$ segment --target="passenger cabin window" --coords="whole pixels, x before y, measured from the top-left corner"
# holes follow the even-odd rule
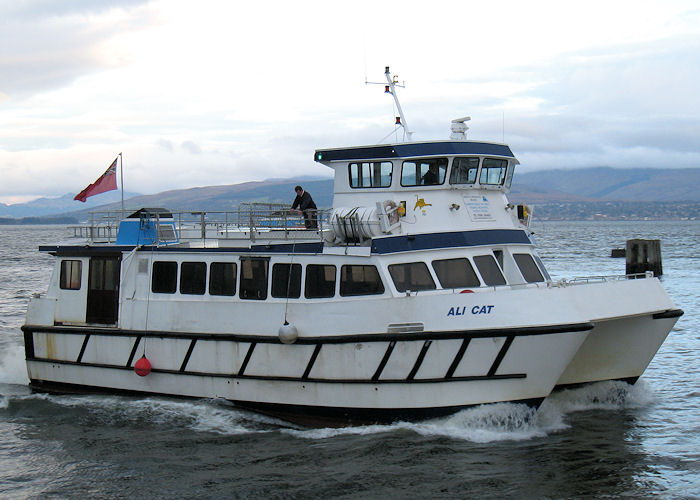
[[[299,298],[301,293],[301,264],[274,264],[272,272],[272,283],[271,296],[277,298]]]
[[[378,272],[375,266],[367,265],[345,265],[341,267],[340,292],[340,296],[350,296],[380,294],[384,293],[384,287]]]
[[[210,264],[209,287],[209,295],[231,296],[235,295],[236,287],[236,263],[218,262],[214,262]]]
[[[349,170],[350,187],[355,188],[390,187],[392,179],[392,162],[363,162],[361,163],[349,163]]]
[[[535,255],[534,256],[534,257],[539,266],[539,268],[542,272],[544,276],[544,277],[547,281],[551,281],[551,278],[545,267],[543,262],[542,261],[539,256]]]
[[[479,157],[456,157],[453,161],[449,183],[452,184],[473,184],[476,182],[479,163]]]
[[[311,264],[306,266],[305,298],[329,298],[335,296],[336,274],[336,267],[332,265],[315,265]]]
[[[177,284],[177,262],[167,261],[157,261],[153,263],[152,284],[152,293],[168,293],[172,294],[176,292]]]
[[[265,300],[267,296],[268,268],[268,259],[241,259],[240,267],[241,265],[240,288],[239,295],[241,299],[260,300]]]
[[[502,159],[484,158],[479,179],[479,183],[482,185],[503,185],[505,181],[508,162]]]
[[[465,258],[458,258],[454,259],[436,260],[431,263],[443,289],[470,287],[479,287],[481,283],[469,260]]]
[[[543,282],[544,279],[537,266],[534,260],[530,254],[514,254],[513,257],[524,278],[528,283],[539,282]]]
[[[398,292],[428,290],[434,290],[436,286],[425,263],[421,262],[414,263],[398,264],[389,265],[388,268],[393,281]]]
[[[79,260],[62,260],[60,267],[60,289],[79,290],[81,286],[82,262]]]
[[[182,262],[180,268],[180,294],[197,295],[202,295],[205,293],[206,285],[206,263],[202,262]]]
[[[473,258],[479,272],[486,285],[490,286],[505,285],[506,281],[496,261],[492,255],[481,255]]]
[[[443,184],[445,179],[448,162],[446,158],[435,158],[431,159],[413,160],[403,162],[401,180],[401,186],[436,185]]]

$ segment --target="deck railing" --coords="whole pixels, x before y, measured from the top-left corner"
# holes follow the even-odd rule
[[[307,214],[308,223],[302,213],[291,211],[287,204],[261,203],[242,203],[234,211],[169,211],[143,209],[129,217],[150,221],[158,228],[163,222],[174,223],[180,241],[241,239],[246,238],[253,241],[261,237],[268,237],[272,239],[297,239],[303,235],[304,239],[320,238],[321,231],[328,226],[329,210],[316,210]],[[69,226],[69,236],[97,243],[112,243],[116,241],[119,224],[123,217],[122,211],[90,211],[90,219],[81,225]]]

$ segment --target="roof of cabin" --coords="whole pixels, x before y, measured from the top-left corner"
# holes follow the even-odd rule
[[[509,146],[504,144],[468,141],[432,141],[428,142],[418,142],[345,148],[319,149],[315,151],[314,161],[325,162],[344,160],[372,160],[427,156],[471,154],[504,156],[513,158],[514,156]]]

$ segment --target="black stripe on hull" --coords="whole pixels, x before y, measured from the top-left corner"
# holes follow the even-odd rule
[[[388,409],[311,406],[230,400],[239,407],[259,413],[269,415],[289,422],[308,427],[339,427],[381,423],[385,424],[400,421],[416,421],[447,416],[471,407],[482,406],[478,404],[427,408],[398,408]],[[190,397],[117,389],[109,389],[98,387],[34,380],[30,380],[30,388],[35,391],[56,394],[89,394],[100,393],[130,395],[137,395],[149,397],[175,397],[183,399],[201,399]],[[537,409],[545,398],[534,398],[530,399],[511,401],[502,401],[517,404],[523,404]]]
[[[241,374],[235,375],[223,373],[201,372],[191,372],[176,370],[152,368],[150,373],[156,373],[191,376],[272,381],[321,383],[334,384],[366,384],[375,386],[385,384],[416,384],[427,383],[431,384],[449,382],[480,381],[514,379],[519,379],[528,377],[525,373],[482,375],[475,375],[445,378],[415,379],[378,379],[386,363],[380,365],[371,379],[335,379],[309,378],[284,376],[248,375]],[[107,369],[126,370],[132,371],[134,368],[115,365],[109,365],[96,363],[80,362],[40,358],[26,359],[31,362]],[[386,356],[391,354],[392,346],[387,349]]]
[[[666,319],[677,318],[683,315],[684,311],[680,309],[674,309],[672,310],[668,310],[661,313],[657,313],[652,315],[652,319]]]
[[[628,377],[626,378],[610,379],[585,382],[567,384],[563,384],[557,385],[553,388],[553,391],[558,391],[565,390],[576,389],[597,383],[602,382],[617,381],[624,382],[630,385],[634,385],[640,377]]]
[[[77,358],[77,363],[80,363],[84,354],[85,351],[91,335],[90,333],[87,333],[83,341],[79,354]]]
[[[185,372],[188,363],[195,346],[197,341],[197,339],[192,339],[188,348],[187,352],[179,370],[181,372]]]
[[[332,344],[372,342],[380,342],[452,339],[545,335],[561,333],[573,333],[592,330],[595,325],[591,322],[581,323],[550,325],[531,327],[441,331],[425,331],[417,333],[374,333],[309,337],[299,337],[294,343],[298,345]],[[101,328],[89,326],[55,326],[25,325],[20,328],[25,332],[55,333],[81,335],[85,334],[111,336],[150,337],[247,342],[282,344],[277,334],[271,335],[235,334],[219,334],[191,332],[187,333],[160,331],[131,330],[112,328]]]

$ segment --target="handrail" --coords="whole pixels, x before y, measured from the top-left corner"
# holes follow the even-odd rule
[[[235,211],[169,211],[173,218],[164,218],[162,214],[156,212],[143,214],[154,222],[157,228],[165,219],[174,222],[180,241],[193,241],[198,240],[204,243],[209,239],[225,240],[246,238],[254,242],[257,237],[268,235],[278,239],[291,239],[292,235],[302,231],[312,232],[318,239],[325,227],[329,227],[328,220],[331,210],[315,210],[311,215],[317,222],[317,228],[306,228],[303,214],[291,211],[287,204],[263,203],[241,203]],[[88,223],[68,227],[70,237],[83,239],[96,243],[111,243],[115,241],[122,216],[122,211],[91,211]],[[309,238],[315,237],[310,234]]]

